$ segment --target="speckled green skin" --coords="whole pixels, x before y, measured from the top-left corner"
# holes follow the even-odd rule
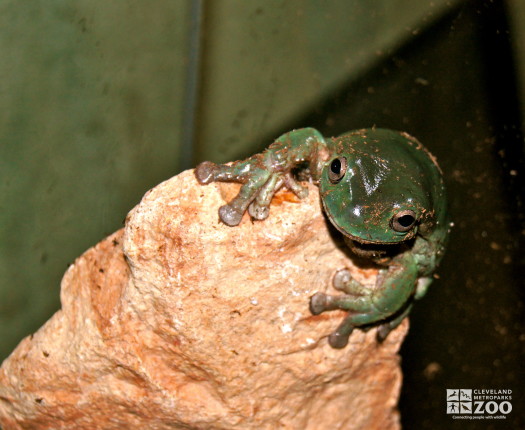
[[[202,185],[214,181],[232,181],[244,184],[236,198],[219,209],[219,217],[226,224],[232,226],[238,225],[246,209],[254,219],[266,219],[273,194],[284,185],[301,197],[308,192],[292,176],[292,169],[307,166],[311,179],[319,185],[322,204],[329,220],[344,235],[345,241],[358,261],[373,263],[380,268],[375,287],[368,288],[353,279],[346,268],[334,274],[333,286],[345,293],[341,295],[329,295],[319,292],[310,298],[310,311],[315,314],[335,309],[348,310],[348,315],[328,339],[334,348],[344,348],[354,327],[368,328],[379,324],[377,335],[379,340],[384,340],[390,331],[397,326],[408,313],[414,300],[423,296],[432,280],[432,275],[443,254],[449,231],[444,184],[440,170],[431,154],[414,138],[406,134],[383,129],[367,129],[351,132],[335,138],[325,139],[316,129],[304,128],[287,133],[278,138],[268,149],[245,160],[226,165],[219,165],[209,162],[200,163],[195,170],[196,177]]]

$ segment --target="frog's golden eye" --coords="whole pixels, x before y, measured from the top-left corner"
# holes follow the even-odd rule
[[[345,174],[347,170],[347,161],[345,157],[340,157],[333,159],[330,163],[328,170],[328,176],[331,183],[335,184],[341,181]]]
[[[407,232],[413,228],[416,223],[416,215],[414,211],[410,210],[404,210],[399,212],[393,216],[390,223],[393,230],[400,232]]]

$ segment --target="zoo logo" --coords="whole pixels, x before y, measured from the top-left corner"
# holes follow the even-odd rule
[[[485,394],[485,391],[490,392],[490,394],[501,394],[500,392],[492,393],[496,390],[474,390],[474,397],[472,389],[446,389],[447,414],[453,414],[457,415],[468,414],[490,414],[488,415],[502,414],[506,415],[512,411],[512,404],[508,400],[512,397],[500,395],[485,396],[479,394]],[[509,390],[499,390],[505,391],[512,392]]]

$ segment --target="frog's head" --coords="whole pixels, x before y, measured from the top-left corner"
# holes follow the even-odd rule
[[[443,199],[443,187],[440,172],[431,155],[413,138],[405,134],[382,129],[368,129],[341,136],[332,140],[331,157],[323,167],[319,186],[325,212],[333,225],[349,239],[365,245],[370,244],[386,245],[400,243],[414,238],[418,231],[424,235],[431,231],[435,222],[436,200]]]

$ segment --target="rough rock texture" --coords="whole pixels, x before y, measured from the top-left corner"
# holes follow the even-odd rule
[[[268,220],[252,223],[246,215],[239,227],[231,228],[218,222],[217,209],[236,189],[234,184],[198,185],[190,170],[152,189],[129,215],[125,227],[86,252],[68,269],[62,282],[62,308],[36,333],[24,339],[0,369],[0,423],[7,429],[116,429],[120,428],[177,429],[394,429],[399,427],[396,407],[401,379],[397,351],[408,326],[405,322],[382,344],[376,344],[375,329],[365,333],[356,329],[346,349],[332,350],[325,337],[339,324],[344,313],[339,311],[313,316],[308,311],[308,299],[314,292],[328,290],[335,270],[352,265],[335,233],[329,230],[320,210],[317,188],[310,185],[310,197],[299,203],[289,192],[281,192],[274,200]],[[354,269],[355,275],[373,284],[375,271]]]

